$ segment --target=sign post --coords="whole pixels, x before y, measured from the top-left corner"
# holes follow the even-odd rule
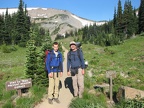
[[[14,81],[10,81],[5,83],[6,88],[7,92],[9,90],[17,90],[19,96],[21,96],[21,89],[26,88],[28,88],[32,86],[32,82],[31,78],[27,79],[18,79]]]
[[[116,76],[116,72],[114,71],[107,71],[106,74],[106,78],[109,78],[110,80],[110,89],[109,87],[110,91],[110,101],[111,103],[113,99],[112,98],[112,93],[113,95],[112,89],[112,85],[113,87],[112,82],[112,78],[115,78]]]

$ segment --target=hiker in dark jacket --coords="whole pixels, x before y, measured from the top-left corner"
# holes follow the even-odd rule
[[[61,52],[58,50],[59,46],[60,45],[56,42],[54,42],[53,45],[53,49],[52,51],[48,53],[46,60],[46,67],[48,71],[49,84],[48,93],[48,102],[51,104],[53,104],[52,100],[54,100],[58,103],[60,103],[59,98],[58,100],[59,94],[59,85],[60,77],[62,77],[63,73],[63,61]]]
[[[84,90],[84,73],[85,73],[84,69],[85,67],[83,55],[82,51],[81,51],[78,49],[77,48],[76,44],[74,41],[70,42],[70,47],[71,51],[68,52],[67,57],[67,73],[69,77],[71,74],[72,78],[74,91],[74,97],[80,96],[78,97],[81,98],[82,98],[82,94]]]

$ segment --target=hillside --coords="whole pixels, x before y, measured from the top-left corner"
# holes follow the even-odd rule
[[[132,38],[125,41],[123,44],[119,45],[111,46],[107,47],[103,47],[90,44],[83,44],[82,47],[85,58],[85,60],[87,60],[89,64],[87,70],[91,70],[92,74],[92,78],[89,80],[95,81],[97,81],[90,84],[91,85],[98,83],[108,82],[108,81],[105,76],[106,71],[109,70],[113,70],[117,72],[117,77],[114,83],[117,86],[116,89],[121,85],[124,85],[132,87],[139,89],[144,90],[144,86],[142,82],[144,82],[143,78],[144,74],[142,73],[144,69],[144,48],[143,50],[144,42],[144,37],[142,36],[137,36],[136,38]],[[61,42],[65,42],[64,46],[68,48],[69,43],[72,39],[73,38],[67,39],[58,40]]]
[[[98,103],[99,101],[97,100],[101,99],[101,97],[93,95],[93,98],[92,96],[88,94],[90,90],[94,90],[93,87],[96,84],[105,82],[108,83],[108,79],[105,78],[105,74],[106,70],[114,70],[117,72],[117,76],[118,77],[113,80],[114,88],[115,93],[120,85],[124,85],[132,87],[139,89],[144,90],[144,77],[143,79],[144,73],[143,74],[144,66],[144,37],[142,36],[136,36],[138,37],[127,40],[123,44],[114,46],[107,47],[103,47],[95,45],[89,44],[83,44],[82,46],[84,54],[85,60],[87,60],[89,64],[88,68],[86,69],[85,84],[85,96],[82,101],[84,102],[78,101],[82,104],[86,103],[85,101]],[[3,53],[3,46],[0,46],[0,55],[1,53],[0,62],[0,84],[1,82],[0,88],[2,92],[0,92],[0,107],[7,108],[25,108],[26,105],[28,108],[32,108],[32,107],[35,103],[40,102],[43,97],[43,95],[47,93],[47,92],[46,88],[42,88],[37,86],[33,86],[30,90],[30,93],[25,96],[26,97],[18,98],[16,92],[17,91],[6,91],[5,88],[5,82],[8,81],[12,81],[18,78],[25,78],[25,74],[26,66],[25,68],[26,58],[26,48],[21,48],[17,46],[15,46],[17,50],[10,53]],[[60,42],[62,41],[64,46],[68,49],[69,43],[72,39],[72,37],[71,37],[64,39],[58,41]],[[91,69],[92,77],[89,77],[87,74]],[[93,99],[98,99],[94,101]],[[88,99],[86,98],[89,97]]]
[[[74,30],[81,28],[87,25],[93,25],[95,22],[97,25],[101,25],[105,23],[105,21],[98,21],[100,22],[89,20],[91,19],[86,19],[73,14],[70,12],[65,10],[61,10],[49,8],[27,8],[28,14],[31,18],[31,21],[37,23],[41,24],[39,25],[41,26],[45,28],[45,29],[49,29],[50,33],[52,37],[53,40],[57,34],[61,34],[61,35],[65,36],[65,33]],[[15,12],[17,12],[18,9],[16,8],[9,8],[8,11],[9,14],[11,14]],[[6,10],[7,9],[0,9],[0,14],[5,14]]]

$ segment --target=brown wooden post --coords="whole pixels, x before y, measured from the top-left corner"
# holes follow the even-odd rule
[[[18,96],[22,97],[20,96],[22,96],[21,89],[17,89]]]
[[[111,103],[113,99],[112,96],[113,93],[112,88],[112,75],[110,75],[110,101]]]

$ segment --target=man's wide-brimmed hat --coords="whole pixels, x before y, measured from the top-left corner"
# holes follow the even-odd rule
[[[76,45],[76,42],[72,41],[70,43],[70,47],[72,45]]]

